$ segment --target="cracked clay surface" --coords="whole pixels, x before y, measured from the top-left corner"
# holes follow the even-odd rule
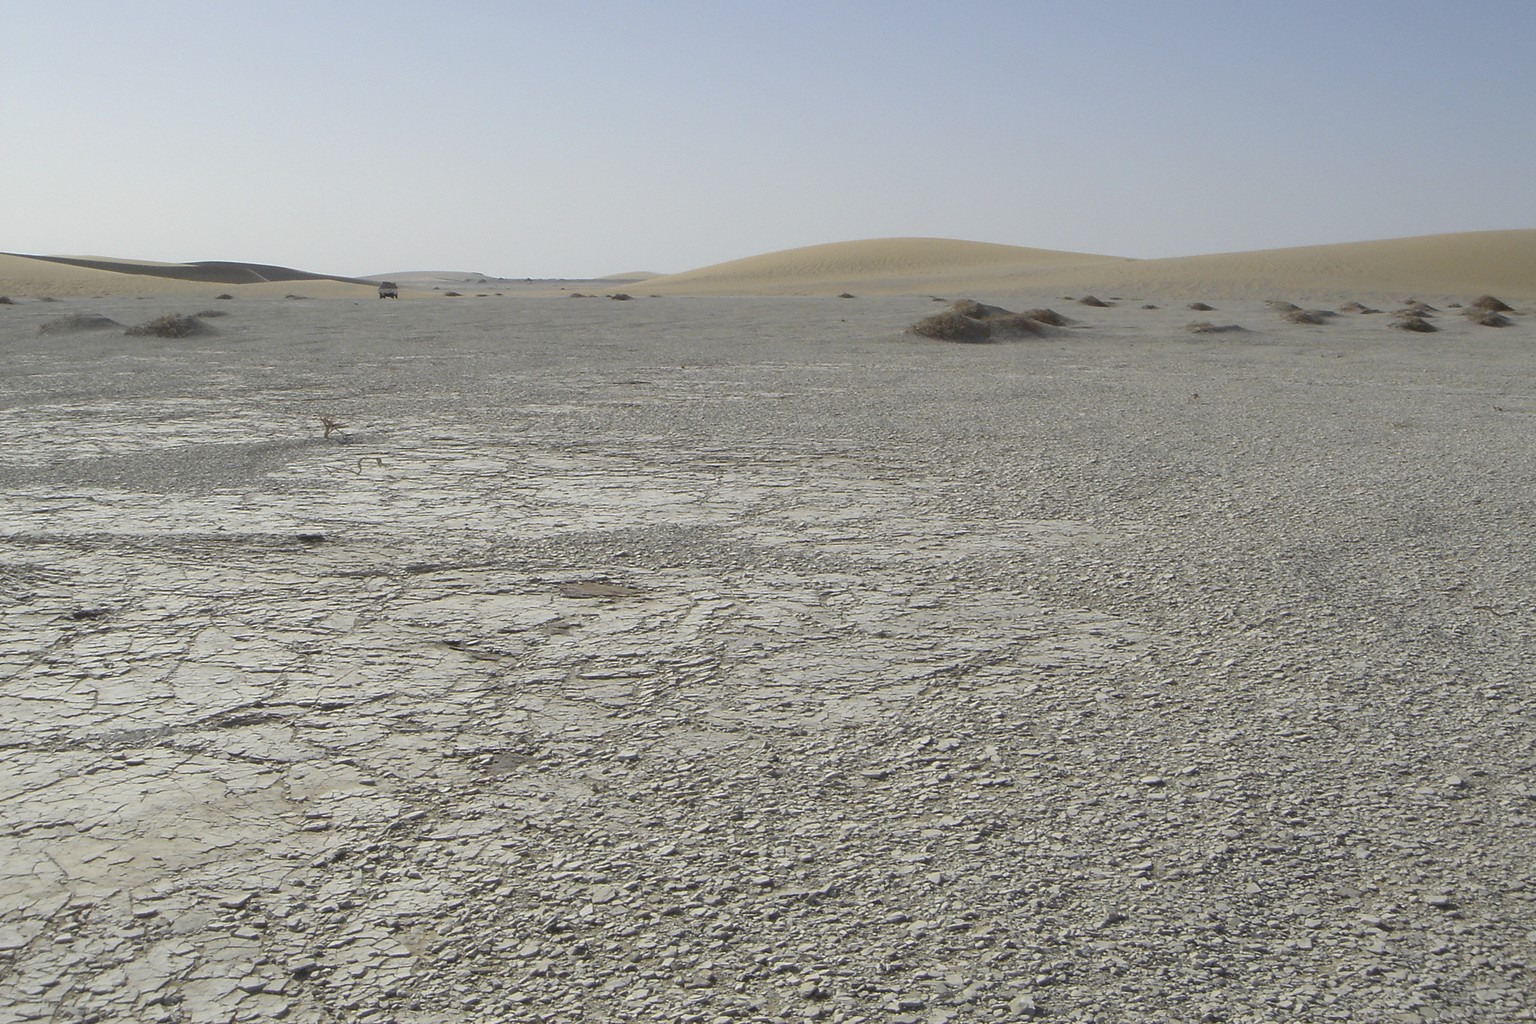
[[[1413,338],[1354,344],[1309,333],[1199,344],[1107,311],[1099,332],[1019,346],[943,347],[898,333],[928,309],[920,299],[233,303],[211,338],[40,337],[37,324],[63,309],[145,320],[142,300],[81,300],[5,310],[0,411],[0,1018],[56,1021],[868,1020],[1531,1020],[1536,963],[1530,556],[1533,397],[1511,377],[1530,335],[1487,342],[1459,363]]]

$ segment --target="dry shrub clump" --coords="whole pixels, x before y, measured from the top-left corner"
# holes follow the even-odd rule
[[[1111,303],[1104,301],[1091,294],[1077,300],[1081,304],[1087,306],[1103,308],[1109,307]]]
[[[1423,333],[1435,333],[1439,329],[1423,315],[1406,314],[1397,316],[1390,324],[1391,328],[1404,331]]]
[[[1290,323],[1310,325],[1320,325],[1326,323],[1328,319],[1338,315],[1332,311],[1320,310],[1294,309],[1285,313],[1283,318]]]
[[[1407,310],[1423,313],[1432,313],[1440,311],[1435,307],[1422,301],[1410,298],[1406,300],[1404,308]]]
[[[843,299],[852,299],[856,297],[856,296],[848,292],[843,292],[836,297]]]
[[[1214,311],[1214,307],[1202,301],[1199,301],[1188,304],[1186,308],[1193,311]]]
[[[1512,326],[1514,321],[1494,310],[1486,309],[1468,308],[1462,313],[1468,320],[1477,325],[1488,327],[1505,327]]]
[[[1289,302],[1280,300],[1267,300],[1266,306],[1277,313],[1284,314],[1299,310],[1301,307]]]
[[[183,338],[210,333],[210,329],[199,317],[182,314],[168,314],[126,330],[125,334],[131,336],[151,336],[165,338]]]
[[[1237,324],[1217,325],[1210,322],[1198,321],[1187,324],[1185,329],[1191,333],[1202,334],[1244,332],[1245,328]]]
[[[938,340],[962,342],[983,342],[991,339],[991,327],[983,321],[966,316],[953,309],[949,309],[918,321],[909,328],[911,333]]]
[[[1052,326],[1063,327],[1074,323],[1071,319],[1049,308],[1034,308],[1024,312],[1023,315],[1031,320]]]
[[[1488,295],[1482,295],[1470,305],[1474,308],[1497,313],[1513,312],[1513,308],[1494,296]]]
[[[993,334],[999,336],[1038,336],[1045,333],[1040,322],[1025,314],[1005,313],[989,318],[988,323]]]
[[[1360,303],[1351,301],[1339,306],[1342,312],[1364,315],[1381,313],[1380,310]]]
[[[121,329],[123,325],[105,316],[98,314],[73,314],[44,322],[39,329],[40,334],[54,334],[77,333],[108,329]]]
[[[951,311],[965,317],[977,320],[983,320],[992,314],[1006,312],[1000,307],[990,306],[969,298],[957,300],[951,304]]]
[[[1000,307],[984,304],[971,299],[961,299],[952,304],[949,309],[921,320],[911,326],[908,332],[939,340],[976,343],[1006,337],[1037,336],[1046,333],[1047,328],[1029,314],[1019,314]]]
[[[629,301],[633,299],[633,296],[623,292],[619,292],[608,296],[611,300],[620,301]]]
[[[13,300],[9,297],[4,295],[0,295],[0,305],[14,305]]]

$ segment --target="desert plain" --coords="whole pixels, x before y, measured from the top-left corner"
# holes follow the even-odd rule
[[[1149,262],[917,239],[812,247],[673,276],[554,283],[421,273],[383,302],[368,283],[315,277],[235,283],[3,256],[0,263],[0,649],[0,1019],[24,1021],[484,1021],[1177,1022],[1536,1021],[1536,231],[1510,231]],[[1021,338],[955,344],[907,330],[962,297],[1071,321]],[[170,313],[205,314],[186,338],[124,333]],[[1483,294],[1512,306],[1492,328],[1462,315]],[[1394,329],[1411,299],[1434,332]]]

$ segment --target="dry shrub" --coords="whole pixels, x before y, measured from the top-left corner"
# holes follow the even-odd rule
[[[1400,315],[1389,324],[1391,328],[1404,331],[1423,333],[1430,333],[1437,332],[1438,328],[1422,315]]]
[[[1141,309],[1146,310],[1155,310],[1159,308],[1157,305],[1149,303],[1141,305]]]
[[[1512,326],[1514,321],[1494,310],[1469,308],[1462,314],[1471,322],[1478,325],[1488,327],[1505,327]]]
[[[1285,313],[1283,318],[1290,323],[1312,325],[1320,325],[1326,323],[1328,317],[1335,315],[1329,311],[1317,310],[1294,309]]]
[[[1513,308],[1497,298],[1490,295],[1482,295],[1470,305],[1475,308],[1496,313],[1512,312]]]
[[[920,320],[909,328],[910,332],[922,336],[945,341],[970,342],[984,342],[991,338],[991,330],[988,324],[979,319],[967,316],[951,309]]]
[[[571,292],[568,297],[573,298],[583,298],[588,297],[583,293],[578,291],[576,292]]]
[[[216,300],[232,300],[233,296],[228,293],[224,293],[216,296]]]
[[[1411,298],[1405,301],[1405,309],[1429,313],[1438,312],[1437,308],[1429,304],[1415,299]]]
[[[1204,302],[1199,301],[1188,304],[1186,308],[1195,311],[1212,311],[1216,308]]]
[[[445,297],[461,297],[462,293],[454,290],[450,290],[443,293]]]
[[[184,338],[209,333],[211,329],[197,317],[183,314],[168,314],[142,324],[128,329],[124,333],[130,336],[151,336],[165,338]]]
[[[14,305],[13,301],[9,296],[0,295],[0,305]]]
[[[951,310],[960,315],[973,319],[983,319],[994,313],[1007,312],[999,307],[989,306],[972,299],[965,298],[955,301],[951,306]]]
[[[209,309],[198,312],[194,316],[201,319],[215,318],[229,315],[228,311],[224,310]]]
[[[1041,323],[1023,314],[1006,313],[988,319],[986,322],[994,336],[1038,336],[1044,334],[1045,330]]]
[[[940,340],[968,342],[981,342],[1009,337],[1039,336],[1048,333],[1049,328],[1032,314],[1051,311],[1032,311],[1022,314],[969,299],[961,299],[952,304],[950,308],[916,323],[909,329],[911,333]]]
[[[1202,334],[1244,332],[1245,328],[1237,324],[1217,325],[1209,322],[1199,321],[1187,324],[1185,329],[1191,333]]]
[[[1284,314],[1299,310],[1301,307],[1289,302],[1280,300],[1267,300],[1266,306],[1277,313]]]
[[[1416,318],[1425,319],[1430,318],[1432,314],[1424,309],[1415,307],[1407,307],[1394,311],[1393,315],[1400,318]]]
[[[1351,301],[1341,305],[1340,310],[1344,312],[1363,315],[1380,313],[1380,310],[1360,303]]]
[[[837,297],[841,299],[852,299],[856,297],[853,294],[845,292],[838,295]]]
[[[1093,307],[1106,308],[1112,304],[1102,300],[1091,294],[1078,300],[1079,304]]]
[[[621,292],[619,293],[615,293],[608,296],[611,300],[620,301],[630,301],[633,297],[626,293]]]
[[[1037,322],[1053,326],[1062,327],[1070,325],[1073,321],[1069,318],[1049,308],[1036,308],[1025,311],[1024,316]]]
[[[73,314],[45,322],[40,326],[39,333],[50,334],[76,333],[108,329],[121,329],[123,325],[105,316],[98,314]]]

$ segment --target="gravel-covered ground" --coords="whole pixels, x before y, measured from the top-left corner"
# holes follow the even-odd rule
[[[19,302],[0,316],[0,1020],[60,1021],[870,1021],[1536,1021],[1536,382],[1536,316],[1493,331],[1442,312],[1439,334],[1405,334],[1366,314],[1297,326],[1255,302],[1204,314],[1248,331],[1189,335],[1186,309],[1083,308],[1051,296],[977,297],[1018,308],[1052,305],[1087,325],[1014,345],[953,345],[900,334],[939,306],[925,299],[226,301],[210,335],[172,339],[39,329],[73,312],[137,325],[171,311],[162,300]]]

